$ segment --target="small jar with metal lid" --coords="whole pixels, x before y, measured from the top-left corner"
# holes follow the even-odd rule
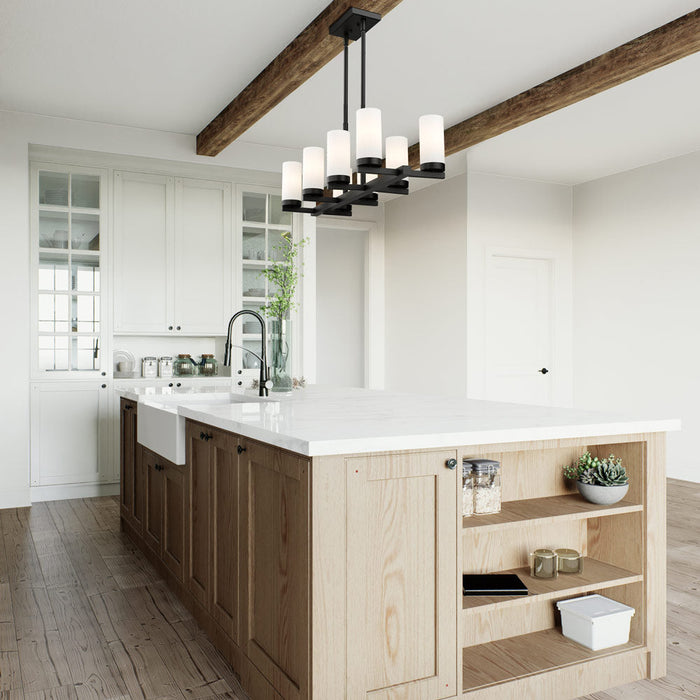
[[[198,373],[198,366],[192,359],[190,354],[179,354],[177,359],[173,364],[174,375],[179,377],[192,376],[196,376]]]
[[[203,376],[214,376],[218,375],[218,364],[213,354],[202,354],[199,366],[199,374]]]
[[[161,356],[158,361],[158,373],[159,377],[164,378],[169,378],[173,376],[173,358],[170,356]]]
[[[147,356],[142,358],[142,377],[147,378],[152,378],[157,377],[158,372],[157,369],[157,358],[153,356]]]
[[[471,462],[465,459],[463,461],[462,472],[462,513],[463,517],[467,517],[473,515],[474,511],[474,502],[473,475]]]
[[[473,478],[474,500],[474,514],[488,514],[501,512],[501,485],[500,462],[486,459],[471,459]]]

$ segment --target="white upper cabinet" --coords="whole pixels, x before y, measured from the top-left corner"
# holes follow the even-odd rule
[[[125,172],[115,172],[115,225],[114,248],[115,274],[114,305],[114,332],[137,333],[168,332],[168,320],[172,313],[168,290],[172,283],[171,268],[171,248],[173,221],[174,178],[165,176]]]
[[[189,179],[177,179],[175,185],[174,303],[174,320],[184,334],[222,335],[226,333],[226,323],[234,310],[232,306],[231,263],[231,184],[210,181]]]
[[[225,324],[231,309],[231,185],[227,183],[119,171],[115,173],[115,280],[114,301],[115,317],[114,332],[129,334],[223,335],[226,331]]]

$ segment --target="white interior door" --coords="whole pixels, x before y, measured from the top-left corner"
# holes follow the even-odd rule
[[[550,405],[554,402],[556,381],[555,352],[555,259],[521,255],[492,253],[487,255],[484,304],[484,363],[485,367],[484,398],[488,400],[543,405]]]
[[[365,229],[334,227],[330,228],[318,224],[316,231],[316,311],[317,345],[316,350],[317,364],[316,383],[340,386],[367,387],[367,266],[369,232]]]

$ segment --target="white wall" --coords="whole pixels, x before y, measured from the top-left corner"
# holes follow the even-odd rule
[[[700,233],[700,152],[683,156],[577,186],[574,195],[575,403],[579,407],[633,410],[659,417],[681,417],[684,431],[668,435],[668,475],[700,482],[700,465],[695,440],[700,430]]]
[[[465,351],[466,335],[467,176],[459,175],[411,194],[385,203],[386,337],[386,389],[397,391],[464,396],[466,392],[466,374]]]
[[[554,380],[553,401],[555,405],[568,406],[572,400],[572,351],[571,346],[572,286],[572,190],[570,186],[522,179],[471,171],[468,177],[468,217],[467,280],[469,333],[467,337],[468,391],[469,398],[490,399],[485,393],[486,348],[486,330],[484,320],[487,252],[495,249],[511,251],[515,254],[553,256],[555,297],[553,312],[554,339],[553,356],[556,373],[549,376],[548,381]]]
[[[3,400],[0,406],[0,485],[0,508],[26,505],[30,503],[29,486],[29,437],[30,319],[29,278],[30,260],[29,237],[29,181],[28,154],[29,144],[64,147],[185,162],[280,172],[282,161],[297,151],[239,143],[234,144],[215,159],[196,156],[194,136],[0,111],[0,241],[3,269],[0,279],[0,294],[3,302],[0,306],[0,364],[3,368]]]
[[[320,384],[357,387],[365,387],[365,308],[368,231],[349,229],[325,228],[319,223],[316,230],[316,306],[317,358],[316,381]]]

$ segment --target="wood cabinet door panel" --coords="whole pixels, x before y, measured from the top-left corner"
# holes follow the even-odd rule
[[[129,521],[133,518],[134,489],[134,475],[136,463],[136,403],[121,398],[120,407],[120,470],[121,478],[120,503],[121,515]]]
[[[281,695],[289,700],[308,697],[309,689],[310,640],[309,629],[309,494],[309,461],[281,450],[242,440],[246,450],[241,456],[242,504],[241,531],[244,538],[241,555],[245,574],[242,578],[244,612],[242,645],[246,654]]]
[[[458,589],[454,566],[457,541],[457,471],[446,468],[446,460],[457,457],[453,452],[351,458],[347,462],[347,648],[353,652],[348,655],[348,699],[398,697],[409,699],[451,697],[457,693],[457,617]]]
[[[144,447],[142,451],[142,468],[145,487],[144,500],[143,537],[147,545],[160,557],[162,549],[163,529],[163,474],[159,456]]]
[[[211,591],[211,613],[223,630],[238,644],[239,604],[239,461],[236,450],[237,442],[231,435],[219,433],[213,437],[212,456],[212,529],[211,540],[212,544],[211,561],[212,570]]]
[[[162,547],[162,556],[164,564],[176,577],[180,582],[184,581],[186,561],[186,518],[187,496],[186,469],[166,461],[165,465],[163,484],[163,509],[164,513]]]
[[[210,584],[210,557],[211,545],[210,496],[212,483],[211,474],[211,454],[212,446],[200,436],[202,425],[187,423],[187,463],[189,470],[189,539],[188,588],[195,599],[208,610],[209,606]]]

